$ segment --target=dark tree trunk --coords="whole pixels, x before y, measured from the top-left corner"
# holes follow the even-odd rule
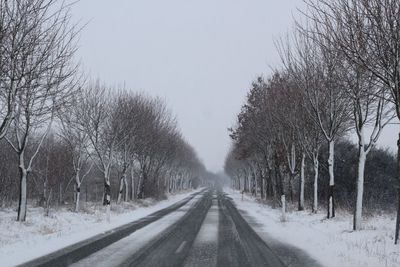
[[[265,188],[264,183],[265,185],[264,180],[263,173],[261,168],[259,168],[259,181],[260,195],[261,199],[264,199],[264,190]]]
[[[395,244],[398,244],[399,235],[400,227],[400,187],[397,191],[398,196],[398,200],[397,215],[396,221],[395,236]]]
[[[274,191],[273,178],[273,172],[271,168],[268,168],[267,184],[266,185],[267,187],[266,192],[266,198],[273,196],[275,197]]]
[[[140,186],[140,188],[138,194],[138,199],[144,199],[145,197],[145,185],[147,178],[144,172],[142,175],[143,176],[142,179]]]
[[[75,188],[76,188],[75,195],[76,193],[75,206],[75,212],[78,212],[79,211],[80,203],[81,186],[80,184],[77,184]]]
[[[28,174],[26,170],[20,167],[19,172],[20,170],[20,182],[19,199],[18,212],[17,221],[25,221],[26,219],[27,205],[27,178]]]
[[[397,167],[398,171],[397,176],[397,182],[396,186],[399,188],[397,188],[398,200],[398,204],[397,215],[395,233],[395,244],[399,244],[398,243],[400,228],[400,132],[399,134],[399,138],[397,144],[398,148],[397,161],[398,166]]]
[[[251,187],[251,192],[253,196],[257,196],[257,192],[256,179],[256,175],[254,171],[252,173],[252,177],[251,181],[252,181],[251,186],[252,188]]]
[[[290,200],[293,204],[294,199],[293,186],[294,175],[292,174],[290,174],[289,181],[289,188]]]
[[[109,183],[105,182],[104,185],[104,192],[103,205],[106,206],[112,204],[110,203],[111,197],[111,187]]]
[[[329,151],[328,166],[330,179],[329,182],[329,189],[327,207],[327,219],[335,217],[335,189],[334,184],[335,186],[334,179],[334,149],[335,143],[332,139],[329,143]]]
[[[335,197],[334,190],[335,192],[335,187],[334,185],[332,186],[333,185],[329,186],[328,199],[328,211],[327,218],[331,218],[335,217]],[[329,209],[331,208],[332,210]]]
[[[301,196],[300,196],[302,188],[301,182],[300,180],[298,186],[299,194],[298,207],[298,211],[302,211],[304,210],[304,206],[302,204],[301,200]]]
[[[279,189],[278,190],[279,192],[279,196],[284,194],[284,180],[283,182],[282,174],[280,173],[279,166],[276,172],[277,184],[279,185]]]

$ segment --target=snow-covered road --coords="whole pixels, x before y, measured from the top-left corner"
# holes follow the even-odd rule
[[[187,258],[184,263],[184,266],[188,267],[205,266],[215,266],[217,262],[218,238],[219,214],[219,208],[218,201],[215,195],[212,200],[212,205],[208,212],[206,217],[195,240]]]
[[[208,189],[194,194],[172,205],[140,219],[91,238],[30,262],[26,266],[127,266],[258,266],[271,266],[275,267],[286,266],[320,266],[318,262],[314,260],[305,252],[290,245],[277,241],[266,234],[258,225],[254,223],[249,215],[238,210],[235,205],[238,195],[234,192],[226,193],[212,189]]]
[[[276,253],[268,244],[272,240],[262,240],[258,234],[242,216],[233,203],[231,198],[221,191],[207,190],[198,194],[182,206],[136,230],[132,233],[86,256],[78,254],[81,258],[77,260],[73,255],[66,260],[62,256],[60,261],[52,260],[52,264],[64,266],[68,265],[77,266],[271,266],[275,267],[284,266],[319,266],[317,262],[313,260],[299,249],[294,257],[290,246],[286,246],[286,255]],[[292,259],[289,265],[284,258]],[[48,262],[45,266],[51,266]]]
[[[191,200],[179,209],[144,227],[138,230],[126,237],[89,256],[74,264],[72,266],[91,266],[101,267],[118,266],[124,263],[124,261],[135,253],[140,249],[162,233],[167,230],[167,228],[174,224],[186,214],[187,210],[191,209],[194,204],[197,203],[202,196],[198,195]]]

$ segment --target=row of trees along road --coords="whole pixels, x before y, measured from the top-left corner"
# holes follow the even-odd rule
[[[361,230],[366,165],[367,157],[377,142],[384,127],[396,117],[400,118],[400,2],[396,0],[375,0],[369,1],[353,0],[313,1],[306,1],[306,9],[300,12],[300,19],[296,21],[294,30],[275,43],[283,64],[266,80],[260,78],[254,82],[247,99],[238,118],[237,124],[231,131],[231,136],[234,142],[233,147],[227,158],[225,168],[239,188],[240,177],[249,177],[248,173],[254,176],[250,183],[246,178],[242,186],[255,192],[259,186],[262,197],[266,193],[271,195],[277,200],[288,191],[289,197],[293,202],[293,182],[299,174],[298,197],[298,210],[304,209],[304,197],[306,162],[311,161],[313,172],[313,197],[312,211],[318,212],[318,187],[321,151],[327,151],[327,169],[329,176],[329,185],[327,195],[327,218],[335,217],[335,144],[350,132],[356,132],[358,146],[357,173],[353,176],[356,187],[353,206],[354,212],[353,230]],[[395,237],[396,244],[399,237],[400,211],[400,188]],[[399,188],[399,178],[395,183],[391,183],[393,187]],[[397,161],[400,167],[400,155]],[[398,144],[400,152],[400,137]]]
[[[109,219],[113,179],[118,186],[116,197],[117,203],[131,199],[150,197],[162,197],[164,193],[197,186],[206,171],[193,149],[182,137],[170,112],[161,100],[119,88],[113,88],[99,82],[86,82],[74,58],[77,47],[77,37],[81,28],[71,22],[71,6],[59,0],[18,0],[14,1],[0,0],[0,142],[1,150],[0,197],[3,204],[13,202],[18,195],[18,221],[26,221],[28,197],[38,196],[39,203],[47,207],[57,191],[58,203],[65,203],[71,195],[72,187],[75,211],[79,211],[82,184],[86,182],[86,200],[98,193],[98,176],[102,177],[100,184],[103,188],[102,197]]]

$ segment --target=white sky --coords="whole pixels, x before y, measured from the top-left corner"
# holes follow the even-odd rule
[[[215,171],[222,169],[225,157],[230,145],[227,128],[233,125],[253,79],[262,74],[268,73],[271,66],[275,66],[279,61],[273,41],[286,32],[292,25],[292,16],[296,11],[296,6],[302,6],[302,0],[104,0],[80,0],[73,9],[74,17],[88,23],[81,35],[79,55],[85,68],[91,75],[111,84],[124,84],[135,91],[141,91],[164,98],[177,117],[182,132],[189,143],[193,145],[208,169]],[[394,146],[394,129],[389,129],[382,137],[382,144]]]

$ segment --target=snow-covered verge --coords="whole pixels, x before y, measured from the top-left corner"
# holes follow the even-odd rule
[[[91,204],[87,205],[81,212],[77,213],[73,212],[66,208],[62,208],[50,212],[49,216],[45,216],[44,208],[34,207],[29,207],[28,212],[27,219],[25,223],[16,222],[16,212],[12,208],[0,209],[0,266],[13,266],[60,249],[64,247],[78,242],[106,231],[136,220],[137,220],[180,201],[192,194],[203,189],[199,189],[195,191],[188,191],[173,195],[169,195],[168,199],[157,202],[151,199],[138,203],[124,203],[120,205],[112,205],[111,212],[111,223],[106,222],[105,212],[102,206]]]
[[[367,219],[363,222],[364,230],[358,231],[352,231],[352,218],[351,214],[343,212],[339,212],[336,218],[327,220],[324,212],[322,211],[318,214],[313,214],[309,211],[297,211],[287,212],[286,221],[282,222],[281,217],[281,213],[279,209],[273,209],[269,206],[260,202],[249,196],[244,196],[243,201],[240,193],[229,189],[224,189],[234,201],[238,209],[243,213],[251,217],[257,224],[259,229],[277,240],[293,245],[303,250],[316,260],[325,266],[349,266],[354,267],[361,266],[365,267],[369,266],[373,267],[382,266],[400,266],[400,245],[396,246],[393,240],[395,221],[395,215],[389,215],[375,216]]]

